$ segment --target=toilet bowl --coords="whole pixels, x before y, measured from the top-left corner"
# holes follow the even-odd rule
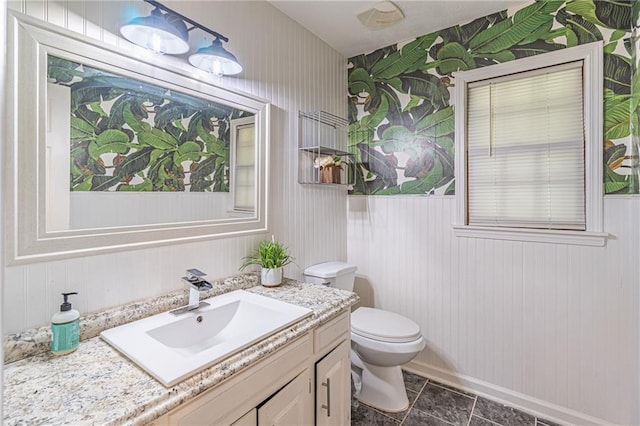
[[[356,398],[366,404],[385,411],[394,412],[402,411],[408,408],[409,403],[400,366],[412,360],[425,346],[425,342],[420,332],[419,326],[409,319],[395,313],[373,308],[362,307],[355,310],[351,316],[352,364],[359,368],[354,371],[356,383]]]
[[[360,307],[351,313],[351,353],[352,375],[356,389],[355,398],[366,404],[387,412],[399,412],[408,408],[409,403],[400,366],[412,360],[425,346],[425,342],[416,323],[407,318],[395,313],[374,308]],[[326,262],[306,268],[304,272],[306,282],[326,285],[346,290],[353,291],[356,267],[342,262]]]

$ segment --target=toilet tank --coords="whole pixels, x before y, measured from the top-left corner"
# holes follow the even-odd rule
[[[330,262],[326,262],[307,267],[304,272],[305,281],[309,283],[326,285],[344,290],[353,291],[355,275],[357,268],[356,266],[344,262],[332,261]]]

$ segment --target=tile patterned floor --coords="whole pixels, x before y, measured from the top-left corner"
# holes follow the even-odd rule
[[[410,403],[409,409],[399,413],[384,413],[362,403],[352,396],[352,426],[423,426],[448,426],[452,425],[469,426],[559,426],[554,423],[478,396],[425,378],[414,374],[403,371],[406,388]]]

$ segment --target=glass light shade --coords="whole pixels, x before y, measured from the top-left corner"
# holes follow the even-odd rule
[[[200,49],[189,57],[189,62],[194,66],[198,68],[217,75],[232,75],[240,73],[242,71],[242,67],[238,62],[235,56],[222,47],[222,42],[216,38],[211,45]]]
[[[158,9],[154,9],[150,16],[135,18],[127,24],[120,28],[121,34],[128,40],[135,44],[161,54],[181,54],[187,52],[190,48],[188,42],[188,31],[185,24],[180,17],[169,13],[164,14]]]

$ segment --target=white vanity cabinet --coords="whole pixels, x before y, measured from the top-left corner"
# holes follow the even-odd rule
[[[335,425],[350,425],[350,346],[349,341],[343,341],[338,346],[322,359],[316,363],[316,426]]]
[[[258,419],[257,424],[267,426],[309,425],[313,423],[313,400],[310,386],[311,380],[311,376],[308,369],[307,369],[274,395],[257,410]]]
[[[287,425],[350,425],[350,374],[349,359],[350,337],[350,313],[348,308],[331,320],[269,355],[255,364],[195,398],[179,406],[150,424],[157,426],[176,425],[231,425],[235,426],[264,425],[272,426]]]

